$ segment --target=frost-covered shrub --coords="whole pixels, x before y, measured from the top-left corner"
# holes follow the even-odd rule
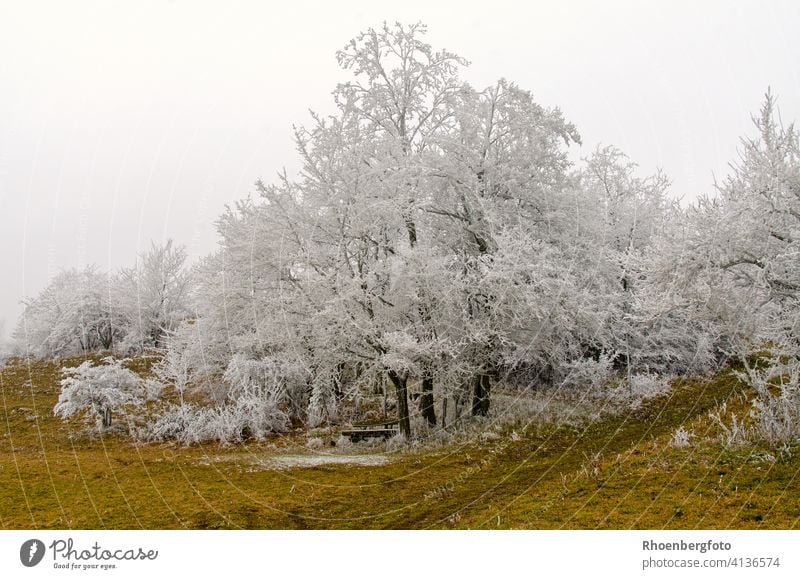
[[[758,395],[753,402],[751,414],[755,420],[752,434],[757,438],[772,443],[792,443],[800,440],[800,360],[789,358],[789,362],[782,362],[776,357],[764,368],[751,367],[748,363],[744,372],[739,373],[739,377],[755,389]]]
[[[142,383],[144,398],[146,402],[156,401],[160,399],[166,385],[157,380],[151,379],[144,379]]]
[[[669,390],[671,381],[669,377],[651,373],[632,374],[628,386],[630,395],[639,399],[647,399],[659,396],[665,393]]]
[[[223,378],[226,383],[230,385],[230,396],[253,394],[267,392],[274,395],[280,391],[281,379],[278,367],[270,361],[248,359],[238,353],[232,357],[224,373]]]
[[[670,446],[677,448],[685,448],[690,446],[690,439],[694,436],[691,432],[686,430],[683,425],[674,431],[670,441]]]
[[[613,356],[610,354],[602,354],[598,359],[590,358],[582,358],[566,363],[561,371],[564,375],[563,382],[564,386],[569,386],[595,388],[608,382],[613,372]]]
[[[729,412],[727,406],[727,402],[724,402],[715,409],[708,412],[708,418],[715,424],[718,429],[717,441],[727,448],[748,444],[752,439],[752,428],[748,427],[742,423],[734,412]]]
[[[669,376],[652,373],[637,373],[616,382],[611,388],[600,391],[600,397],[605,398],[614,403],[637,408],[643,401],[663,395],[669,391],[673,378]]]
[[[353,442],[350,438],[344,435],[340,435],[336,441],[336,448],[346,448],[352,446]]]
[[[200,440],[191,440],[191,436],[196,432],[200,420],[198,416],[200,409],[192,405],[185,404],[172,406],[165,412],[157,416],[148,426],[145,434],[145,438],[158,441],[174,440],[186,444],[191,444]]]
[[[335,377],[331,373],[326,375],[318,375],[311,385],[311,394],[309,400],[307,413],[308,417],[308,422],[311,427],[317,427],[327,421],[335,420],[338,415],[338,406],[336,397],[331,385]]]
[[[191,382],[197,379],[197,370],[195,362],[189,351],[189,345],[192,341],[191,333],[191,327],[187,324],[182,326],[167,339],[168,347],[162,359],[154,366],[153,370],[159,378],[172,385],[179,394],[183,394]],[[202,359],[201,355],[196,358]]]
[[[288,419],[285,413],[280,410],[274,402],[268,399],[251,396],[217,407],[200,407],[188,404],[174,406],[158,417],[150,424],[147,433],[147,439],[160,441],[174,440],[183,444],[191,444],[214,441],[224,444],[242,442],[249,439],[264,440],[269,434],[285,432],[288,428]]]
[[[406,445],[406,438],[402,434],[398,434],[390,438],[386,443],[386,449],[389,451],[395,451],[403,449]]]
[[[293,362],[268,358],[262,359],[249,359],[238,353],[230,361],[223,375],[223,380],[229,385],[228,400],[234,400],[250,397],[267,398],[285,406],[292,417],[299,418],[305,411],[307,403],[307,373],[301,365]]]
[[[154,382],[142,380],[137,374],[123,367],[124,361],[108,357],[103,359],[101,365],[95,366],[92,361],[87,361],[76,367],[61,369],[65,377],[59,382],[62,387],[58,402],[54,408],[54,414],[65,419],[82,412],[95,417],[98,427],[105,430],[111,426],[113,411],[126,405],[140,404],[157,392],[158,388]]]
[[[239,442],[247,438],[254,438],[258,440],[264,440],[270,433],[281,433],[287,431],[289,426],[289,421],[287,416],[278,406],[275,401],[267,397],[250,396],[238,399],[233,403],[221,407],[217,412],[221,432],[230,432],[228,441]],[[233,427],[232,432],[226,429]],[[221,442],[227,441],[220,437]]]
[[[632,335],[627,343],[620,345],[620,351],[629,354],[632,372],[677,375],[693,374],[706,371],[717,364],[718,349],[721,343],[721,333],[717,323],[708,320],[708,314],[699,314],[697,309],[708,308],[711,301],[701,290],[696,290],[700,297],[692,295],[692,300],[678,295],[673,291],[654,286],[643,289],[638,296],[633,317]],[[701,307],[694,301],[704,299]]]

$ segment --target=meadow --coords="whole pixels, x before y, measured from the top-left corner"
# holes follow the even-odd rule
[[[189,446],[135,442],[122,433],[89,436],[80,420],[63,421],[53,416],[61,368],[79,359],[43,362],[11,360],[0,372],[0,417],[0,529],[374,529],[507,528],[524,529],[794,529],[800,525],[800,449],[788,446],[778,449],[749,444],[729,444],[732,415],[746,422],[751,394],[728,368],[704,378],[678,380],[667,393],[620,412],[608,412],[573,423],[538,420],[536,414],[515,423],[485,424],[482,433],[401,446],[384,443],[329,446],[337,437],[335,430],[318,432],[324,443],[309,449],[307,433],[299,430],[266,441],[224,446],[213,444]],[[150,362],[142,359],[136,369],[146,374]]]

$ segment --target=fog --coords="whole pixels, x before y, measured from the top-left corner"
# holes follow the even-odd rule
[[[532,91],[540,104],[559,107],[580,131],[584,144],[572,153],[577,161],[600,143],[620,146],[647,174],[660,167],[673,179],[672,193],[688,202],[699,194],[712,193],[714,176],[723,178],[742,134],[752,134],[749,118],[771,86],[785,122],[800,118],[799,42],[800,6],[795,2],[589,2],[406,2],[381,5],[369,1],[265,3],[261,2],[7,2],[0,4],[0,315],[0,333],[13,330],[23,296],[33,296],[61,269],[95,263],[107,270],[128,264],[151,242],[174,238],[198,258],[215,248],[214,221],[226,205],[249,194],[257,177],[269,180],[282,168],[295,172],[298,165],[291,138],[292,124],[306,122],[309,109],[331,112],[330,91],[348,75],[336,65],[335,52],[362,29],[389,21],[428,23],[428,42],[471,60],[464,77],[478,88],[504,77]]]

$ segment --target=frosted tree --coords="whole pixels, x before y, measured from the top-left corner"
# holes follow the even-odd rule
[[[428,313],[418,299],[420,287],[396,285],[395,277],[414,284],[407,260],[419,249],[420,227],[417,222],[420,180],[418,156],[433,135],[453,117],[449,104],[459,90],[454,71],[464,61],[446,52],[435,52],[419,39],[425,27],[397,25],[363,33],[337,54],[341,66],[354,72],[355,80],[338,86],[334,96],[340,112],[331,118],[314,117],[312,127],[296,129],[296,142],[304,163],[300,181],[258,186],[267,207],[259,212],[279,235],[280,263],[268,263],[257,275],[270,271],[279,278],[284,295],[293,297],[280,307],[289,312],[302,311],[304,315],[290,318],[303,326],[293,332],[304,337],[295,349],[308,363],[313,400],[331,400],[321,390],[336,389],[342,363],[358,360],[363,380],[384,371],[395,388],[402,432],[410,435],[407,386],[409,377],[423,365],[420,360],[408,359],[409,349],[401,356],[392,345],[435,339],[430,327],[423,329]],[[430,417],[432,404],[425,405]]]
[[[774,97],[768,92],[761,110],[753,119],[758,136],[742,138],[739,160],[731,165],[731,175],[717,186],[717,197],[702,199],[690,213],[684,237],[680,274],[701,290],[698,300],[709,316],[716,318],[725,337],[729,353],[740,357],[747,368],[743,376],[757,391],[756,411],[766,438],[776,439],[781,432],[784,440],[797,438],[800,400],[797,385],[800,344],[798,337],[800,286],[800,152],[795,125],[784,126],[778,121]],[[748,355],[765,347],[774,351],[766,368],[750,368]]]
[[[783,128],[776,118],[774,97],[768,92],[760,114],[752,119],[759,133],[758,138],[743,138],[739,162],[732,166],[733,174],[718,187],[722,212],[716,228],[718,241],[710,258],[738,285],[755,287],[761,290],[764,303],[770,303],[782,309],[795,307],[800,293],[800,269],[797,262],[800,230],[800,150],[798,146],[798,134],[793,124]],[[795,334],[795,328],[787,328],[790,334]],[[792,323],[791,316],[780,316]]]
[[[64,356],[104,349],[111,349],[122,334],[120,320],[114,316],[110,303],[111,289],[107,275],[90,266],[82,270],[71,269],[57,274],[37,297],[24,301],[24,309],[13,336],[22,351],[38,357]]]
[[[96,366],[89,360],[76,367],[61,369],[65,377],[60,381],[61,389],[58,402],[54,408],[54,414],[65,419],[80,413],[86,413],[95,419],[100,429],[105,430],[112,426],[112,412],[126,405],[140,404],[157,390],[155,383],[145,381],[132,371],[123,367],[124,361],[107,357],[102,360],[100,365]]]
[[[315,130],[316,142],[307,142],[298,134],[299,147],[309,165],[303,190],[310,188],[322,192],[324,206],[339,195],[347,207],[359,207],[358,213],[346,209],[337,216],[337,224],[345,227],[344,259],[340,263],[355,282],[351,299],[363,305],[367,320],[358,327],[370,329],[363,336],[353,336],[358,343],[371,343],[365,362],[373,366],[385,360],[387,374],[397,393],[397,405],[403,434],[409,435],[407,388],[411,365],[422,372],[423,394],[421,406],[429,423],[434,423],[431,370],[422,360],[396,356],[384,335],[387,325],[416,343],[436,340],[424,289],[414,284],[413,274],[408,268],[421,240],[420,205],[425,195],[419,156],[433,141],[435,136],[454,122],[454,106],[464,88],[457,76],[458,68],[466,64],[465,60],[447,51],[435,51],[422,40],[426,28],[420,24],[405,26],[397,24],[363,32],[336,55],[340,65],[354,74],[354,80],[339,85],[334,94],[340,112],[338,124],[348,129],[326,137],[319,122]],[[329,150],[328,142],[339,142],[344,135],[350,142],[349,159],[331,174],[331,164],[319,164],[319,154]],[[396,292],[398,287],[392,280],[393,275],[402,276],[414,300],[387,299],[386,294]],[[345,186],[337,191],[318,187],[324,183],[340,183]],[[313,148],[316,159],[309,155]]]
[[[190,286],[190,276],[185,264],[185,250],[169,242],[162,246],[153,245],[149,251],[139,257],[135,265],[110,276],[93,266],[65,271],[56,275],[39,295],[24,302],[25,308],[14,333],[14,338],[24,351],[39,357],[63,356],[100,350],[141,350],[145,348],[162,348],[165,336],[177,327],[179,322],[188,317],[188,305]]]
[[[595,307],[605,315],[604,327],[594,344],[614,354],[616,363],[628,370],[658,370],[659,362],[663,357],[661,337],[666,336],[665,328],[668,318],[651,299],[658,294],[650,291],[649,271],[653,245],[680,216],[667,198],[668,180],[661,171],[643,178],[636,175],[636,166],[624,153],[613,147],[598,147],[578,173],[579,182],[574,219],[575,235],[565,243],[578,262],[578,271],[583,272],[582,283],[593,286],[602,303],[595,303]]]
[[[765,369],[748,368],[745,376],[759,394],[755,409],[762,435],[768,439],[785,442],[800,439],[800,339],[797,334],[800,327],[800,150],[797,131],[793,124],[784,127],[779,121],[773,96],[768,92],[760,112],[753,120],[758,132],[758,138],[744,138],[741,145],[740,160],[732,166],[732,175],[719,187],[722,213],[717,231],[728,247],[717,249],[712,258],[728,280],[741,290],[737,294],[748,296],[751,310],[758,313],[756,338],[766,339],[774,351],[771,365]]]
[[[504,81],[477,93],[456,76],[464,60],[448,51],[435,51],[423,41],[423,25],[397,25],[367,30],[337,54],[340,65],[354,76],[334,90],[337,113],[327,118],[312,114],[311,126],[295,128],[295,140],[303,163],[298,180],[282,176],[273,184],[257,183],[259,201],[243,201],[227,211],[219,221],[221,248],[201,277],[197,299],[208,307],[193,326],[212,347],[210,357],[220,369],[236,354],[258,363],[281,355],[304,366],[312,414],[329,414],[343,395],[342,368],[357,366],[355,388],[366,388],[385,377],[394,388],[402,433],[410,435],[409,380],[421,382],[420,410],[427,423],[435,425],[434,388],[444,397],[466,387],[474,390],[473,413],[488,413],[491,374],[505,364],[502,352],[509,341],[509,308],[492,308],[493,300],[503,294],[501,260],[494,263],[498,240],[510,241],[515,235],[545,240],[558,207],[558,198],[568,181],[565,145],[578,139],[574,127],[563,120],[559,111],[537,106],[530,94]],[[526,299],[541,301],[541,286],[532,285]]]
[[[509,343],[509,337],[503,332],[511,326],[490,312],[499,295],[495,290],[488,292],[482,286],[488,271],[498,267],[493,255],[502,249],[498,244],[498,239],[511,240],[516,235],[542,240],[552,240],[552,228],[559,210],[559,201],[568,182],[567,171],[570,165],[564,146],[580,141],[576,129],[564,120],[558,109],[548,110],[536,103],[531,94],[502,79],[495,85],[479,92],[464,87],[459,105],[454,111],[455,122],[451,130],[436,137],[437,147],[427,154],[425,160],[430,194],[423,209],[431,218],[431,227],[442,232],[435,236],[459,262],[453,270],[462,276],[464,327],[476,327],[475,341],[467,346],[475,366],[470,382],[473,414],[487,414],[489,407],[489,394],[492,377],[503,363],[498,355],[500,343]]]
[[[188,305],[190,286],[190,274],[186,264],[186,252],[184,247],[174,245],[171,240],[162,245],[152,244],[148,251],[138,256],[135,264],[131,267],[122,269],[114,278],[114,303],[116,312],[124,327],[125,337],[119,348],[125,350],[143,351],[148,348],[163,349],[165,336],[175,329],[178,323],[189,316]]]
[[[745,348],[755,341],[779,338],[791,341],[796,334],[797,299],[800,294],[800,270],[797,266],[798,236],[800,229],[800,158],[797,133],[793,125],[784,128],[775,120],[775,99],[768,93],[760,113],[752,119],[759,137],[742,139],[739,161],[731,165],[732,174],[717,186],[718,196],[711,198],[703,198],[690,213],[686,230],[682,272],[712,287],[724,297],[720,300],[710,300],[709,304],[728,325],[728,333]],[[737,305],[729,309],[725,303]]]

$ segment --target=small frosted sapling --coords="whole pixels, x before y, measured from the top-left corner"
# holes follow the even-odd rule
[[[61,390],[58,402],[54,408],[54,414],[64,419],[83,412],[95,417],[98,427],[102,430],[107,430],[112,425],[112,412],[126,405],[141,404],[146,400],[158,395],[154,383],[144,380],[123,365],[126,360],[118,360],[106,356],[100,365],[95,366],[92,361],[87,361],[76,367],[61,369],[64,377],[60,382]]]

